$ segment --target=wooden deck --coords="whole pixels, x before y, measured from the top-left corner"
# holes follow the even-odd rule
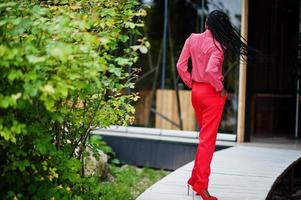
[[[265,200],[274,182],[292,163],[301,158],[301,151],[298,149],[294,150],[281,148],[261,147],[248,145],[238,144],[236,146],[215,152],[211,165],[211,172],[209,184],[209,192],[213,195],[217,196],[220,200]],[[187,196],[187,187],[186,183],[191,174],[191,170],[193,166],[193,161],[187,164],[174,171],[149,188],[136,199],[139,200],[192,200],[192,195]],[[198,196],[195,196],[195,199],[202,199]]]

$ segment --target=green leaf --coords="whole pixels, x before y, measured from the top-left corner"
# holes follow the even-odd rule
[[[5,8],[7,8],[15,6],[18,4],[15,2],[8,2],[6,3],[0,3],[0,9]]]
[[[29,62],[30,63],[34,64],[41,63],[45,62],[47,58],[44,56],[40,57],[33,55],[28,55],[27,58]]]
[[[139,49],[141,53],[146,54],[148,51],[147,47],[143,46],[142,45]]]
[[[13,166],[18,169],[22,172],[23,171],[25,171],[25,168],[29,166],[30,166],[30,164],[28,160],[26,158],[25,160],[15,161],[13,162]]]
[[[21,70],[11,70],[8,75],[8,79],[11,81],[15,81],[14,80],[22,77],[23,76],[23,72],[22,74]]]
[[[135,23],[131,22],[126,22],[125,25],[126,28],[129,28],[134,29],[135,27]]]
[[[1,137],[3,137],[5,141],[10,141],[14,143],[16,142],[16,140],[15,136],[12,134],[13,133],[6,128],[2,128],[4,129],[0,129],[0,133]]]
[[[116,159],[112,159],[110,162],[113,164],[117,165],[121,164],[119,160],[115,158]]]
[[[46,155],[50,152],[55,150],[55,148],[51,142],[51,137],[49,136],[45,136],[42,138],[34,140],[35,149],[42,155]]]
[[[126,42],[129,38],[129,36],[127,35],[121,35],[120,38],[122,42]]]
[[[109,72],[113,73],[118,77],[120,77],[122,73],[120,68],[118,68],[113,65],[111,65],[109,69]]]
[[[47,49],[49,54],[55,58],[62,61],[67,61],[68,57],[72,52],[72,49],[70,45],[62,42],[56,42],[58,43],[54,43],[49,46],[48,47]]]
[[[0,94],[0,107],[5,108],[6,108],[10,105],[9,104],[8,98]]]
[[[123,58],[119,57],[115,59],[117,61],[118,65],[124,66],[125,65],[131,65],[132,63],[130,59],[128,58]]]
[[[32,97],[35,97],[36,96],[38,92],[38,88],[33,85],[29,84],[30,83],[26,83],[23,85],[25,93]]]

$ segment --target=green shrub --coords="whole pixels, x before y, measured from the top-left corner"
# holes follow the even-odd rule
[[[28,0],[4,1],[0,5],[0,140],[0,198],[9,199],[98,199],[101,195],[101,189],[96,177],[85,177],[82,168],[83,153],[90,133],[96,126],[105,127],[111,124],[129,124],[133,119],[134,107],[130,104],[138,98],[136,94],[125,94],[124,89],[133,88],[134,84],[130,82],[136,75],[134,70],[128,74],[128,69],[137,61],[139,51],[145,53],[149,44],[140,34],[139,29],[143,24],[141,19],[146,13],[135,0],[80,0],[50,0],[46,1]],[[130,44],[130,36],[140,37],[134,44]]]

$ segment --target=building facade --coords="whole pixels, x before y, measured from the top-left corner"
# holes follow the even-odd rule
[[[229,16],[234,27],[247,39],[250,46],[260,53],[251,56],[247,63],[239,63],[228,55],[223,63],[224,82],[225,86],[230,93],[229,98],[226,104],[219,132],[237,135],[237,142],[251,141],[254,137],[265,138],[275,137],[300,138],[300,88],[300,75],[301,5],[300,0],[268,0],[264,1],[256,0],[178,0],[174,1],[152,0],[144,0],[144,4],[149,6],[145,29],[145,33],[151,44],[151,48],[148,54],[142,57],[139,62],[143,67],[136,89],[141,92],[142,97],[137,107],[136,125],[142,126],[173,129],[194,130],[198,129],[194,119],[194,114],[190,102],[190,95],[188,89],[176,75],[175,64],[185,40],[192,32],[198,33],[204,31],[204,24],[207,14],[213,10],[218,9],[224,10]]]

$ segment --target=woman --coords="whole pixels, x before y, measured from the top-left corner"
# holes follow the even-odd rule
[[[238,58],[242,54],[242,58],[245,59],[247,55],[247,47],[245,41],[233,27],[229,20],[229,18],[223,11],[215,10],[208,15],[205,24],[205,32],[198,34],[192,33],[186,40],[183,48],[177,63],[177,69],[180,76],[183,81],[188,87],[192,89],[191,99],[192,103],[200,129],[199,138],[199,142],[193,169],[192,170],[191,176],[187,182],[188,186],[188,196],[189,194],[189,185],[204,200],[216,200],[217,198],[209,194],[208,190],[208,186],[210,171],[210,165],[215,148],[217,133],[225,103],[228,94],[223,84],[222,66],[225,53],[228,52],[234,55]],[[187,64],[190,57],[192,61],[192,70],[191,75],[187,69]]]

